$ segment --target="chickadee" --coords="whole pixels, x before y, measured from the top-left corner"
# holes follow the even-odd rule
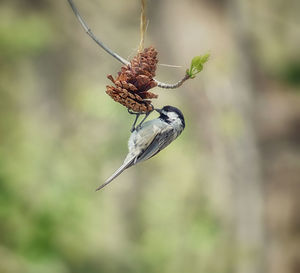
[[[97,188],[96,191],[101,189],[108,184],[125,170],[130,167],[138,163],[146,160],[152,157],[158,153],[167,146],[181,134],[185,127],[185,123],[183,114],[180,110],[172,106],[165,106],[161,109],[155,109],[160,115],[158,118],[148,121],[138,126],[132,133],[130,137],[128,142],[128,146],[129,152],[122,165],[113,175],[106,180],[106,182]]]

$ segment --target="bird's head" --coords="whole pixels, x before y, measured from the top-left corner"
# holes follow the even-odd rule
[[[155,109],[160,115],[160,117],[159,118],[170,124],[175,124],[181,125],[182,129],[183,130],[185,126],[185,122],[184,117],[182,113],[178,108],[172,106],[166,105],[168,106],[165,106],[161,109]]]

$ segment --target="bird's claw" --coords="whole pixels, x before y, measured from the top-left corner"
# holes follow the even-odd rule
[[[128,113],[134,115],[139,115],[139,113],[131,111],[130,109],[127,109]]]
[[[153,110],[144,114],[145,116],[140,123],[136,126],[135,126],[137,122],[140,115],[142,115],[142,113],[139,113],[133,112],[128,109],[127,108],[128,112],[128,113],[136,115],[135,121],[134,122],[130,130],[131,133],[135,131],[135,130],[139,130],[144,122],[150,114],[150,113],[154,111],[154,107],[153,106]]]
[[[135,125],[134,127],[133,125],[130,130],[131,133],[135,131],[136,129]]]

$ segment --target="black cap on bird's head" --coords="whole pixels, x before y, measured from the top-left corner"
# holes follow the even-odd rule
[[[181,121],[184,129],[185,125],[185,122],[184,117],[181,111],[177,108],[176,107],[167,105],[168,106],[165,106],[161,109],[155,109],[155,111],[156,111],[160,114],[160,118],[167,121],[169,118],[171,116],[167,114],[172,113],[178,114],[177,115],[177,116]]]

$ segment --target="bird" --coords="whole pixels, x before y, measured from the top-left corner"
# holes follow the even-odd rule
[[[128,149],[129,151],[121,167],[118,169],[100,186],[95,190],[97,191],[103,188],[110,183],[124,171],[130,167],[149,159],[157,154],[172,142],[181,134],[185,127],[185,120],[181,111],[177,107],[167,105],[160,109],[153,109],[160,114],[158,118],[150,120],[138,125],[131,134],[128,143]]]

